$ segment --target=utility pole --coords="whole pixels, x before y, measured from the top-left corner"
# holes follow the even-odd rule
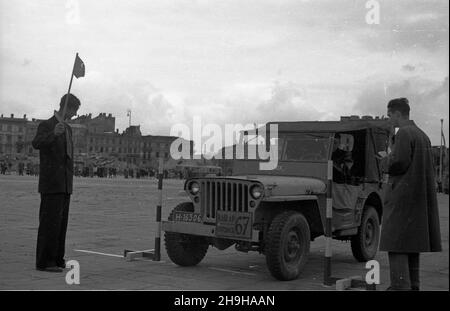
[[[438,191],[442,193],[443,192],[442,185],[442,178],[443,172],[442,168],[443,164],[443,119],[441,119],[441,133],[440,148],[439,167],[439,181],[438,183],[439,187]]]
[[[205,157],[207,148],[206,150],[206,144],[202,145],[204,146],[203,160],[203,164],[206,164],[206,158]]]

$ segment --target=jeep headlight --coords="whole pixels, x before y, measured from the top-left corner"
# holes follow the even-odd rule
[[[195,182],[191,182],[188,187],[189,192],[193,195],[199,194],[198,193],[200,189],[200,185],[197,182],[193,181]]]
[[[255,185],[250,188],[250,192],[251,196],[255,199],[259,199],[262,195],[263,194],[263,190],[262,187],[258,185]]]

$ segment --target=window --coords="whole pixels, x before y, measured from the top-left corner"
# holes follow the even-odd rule
[[[159,152],[156,152],[156,158],[159,158]]]
[[[323,161],[327,159],[328,152],[329,136],[331,134],[325,133],[303,133],[301,134],[290,134],[284,137],[286,142],[284,148],[283,160],[306,161]]]

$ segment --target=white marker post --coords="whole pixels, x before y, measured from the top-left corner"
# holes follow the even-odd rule
[[[156,207],[156,218],[157,228],[155,236],[155,244],[154,249],[145,250],[141,251],[137,251],[125,249],[124,252],[124,257],[127,261],[131,261],[138,258],[142,258],[151,259],[154,261],[161,261],[161,237],[162,225],[161,221],[162,211],[162,197],[163,175],[163,164],[164,166],[163,158],[159,158],[159,166],[157,178],[158,178],[158,203]]]
[[[163,158],[159,158],[158,184],[158,193],[159,191],[158,203],[157,207],[156,214],[157,229],[155,239],[155,251],[154,260],[156,261],[160,261],[160,257],[161,237],[161,231],[162,227],[161,225],[162,203],[162,192],[164,172],[163,169]]]
[[[331,274],[331,263],[332,251],[331,247],[332,235],[332,189],[333,167],[333,161],[329,159],[327,167],[327,186],[326,209],[325,237],[325,255],[324,278],[324,284],[328,286],[332,285]]]

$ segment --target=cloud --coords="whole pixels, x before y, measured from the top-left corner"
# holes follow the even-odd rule
[[[152,1],[137,0],[130,4],[122,1],[104,0],[94,1],[80,0],[80,24],[75,26],[66,24],[67,10],[64,2],[45,0],[37,2],[0,0],[0,112],[39,118],[49,116],[66,90],[74,53],[79,52],[86,65],[86,77],[74,81],[73,91],[82,101],[80,113],[113,113],[117,127],[122,130],[128,125],[126,110],[132,109],[132,124],[140,124],[144,134],[168,134],[172,125],[180,122],[190,124],[193,116],[200,115],[205,122],[224,123],[262,123],[275,120],[335,120],[352,113],[353,104],[358,102],[363,113],[384,114],[386,100],[394,93],[406,93],[421,102],[441,102],[446,93],[438,95],[443,77],[448,75],[448,0],[381,0],[381,25],[367,25],[365,21],[365,0],[332,0],[310,1],[287,0],[211,1],[202,0]],[[448,113],[448,107],[433,106],[436,115]]]
[[[131,119],[132,125],[141,125],[141,131],[143,134],[168,135],[170,128],[170,124],[182,121],[178,118],[184,118],[183,113],[183,109],[184,101],[174,94],[166,93],[161,89],[156,87],[148,81],[139,79],[135,80],[115,79],[98,72],[94,72],[86,76],[85,80],[80,80],[77,88],[82,102],[79,114],[91,113],[95,115],[102,112],[112,113],[116,118],[116,127],[122,130],[127,127],[129,121],[125,114],[129,108],[132,112]]]
[[[416,67],[415,66],[410,64],[407,64],[402,66],[402,70],[409,72],[411,72],[415,71]]]
[[[362,46],[371,51],[396,51],[413,50],[420,48],[433,53],[448,49],[448,36],[449,32],[448,21],[449,16],[448,11],[448,1],[437,1],[429,2],[421,0],[411,1],[381,1],[381,10],[380,12],[381,20],[379,25],[365,25],[361,30],[357,36]]]
[[[275,82],[271,90],[271,98],[258,105],[256,113],[260,118],[266,122],[275,120],[280,121],[314,120],[318,120],[323,114],[307,101],[306,90],[302,87],[292,82],[283,83]]]
[[[362,115],[386,115],[386,107],[389,100],[398,97],[405,97],[409,99],[411,110],[411,117],[429,136],[433,144],[439,144],[440,120],[442,117],[448,125],[449,115],[449,109],[448,105],[449,99],[449,76],[440,81],[427,80],[419,77],[414,77],[385,85],[381,82],[376,82],[369,85],[362,91],[358,97],[354,107],[354,111]]]

